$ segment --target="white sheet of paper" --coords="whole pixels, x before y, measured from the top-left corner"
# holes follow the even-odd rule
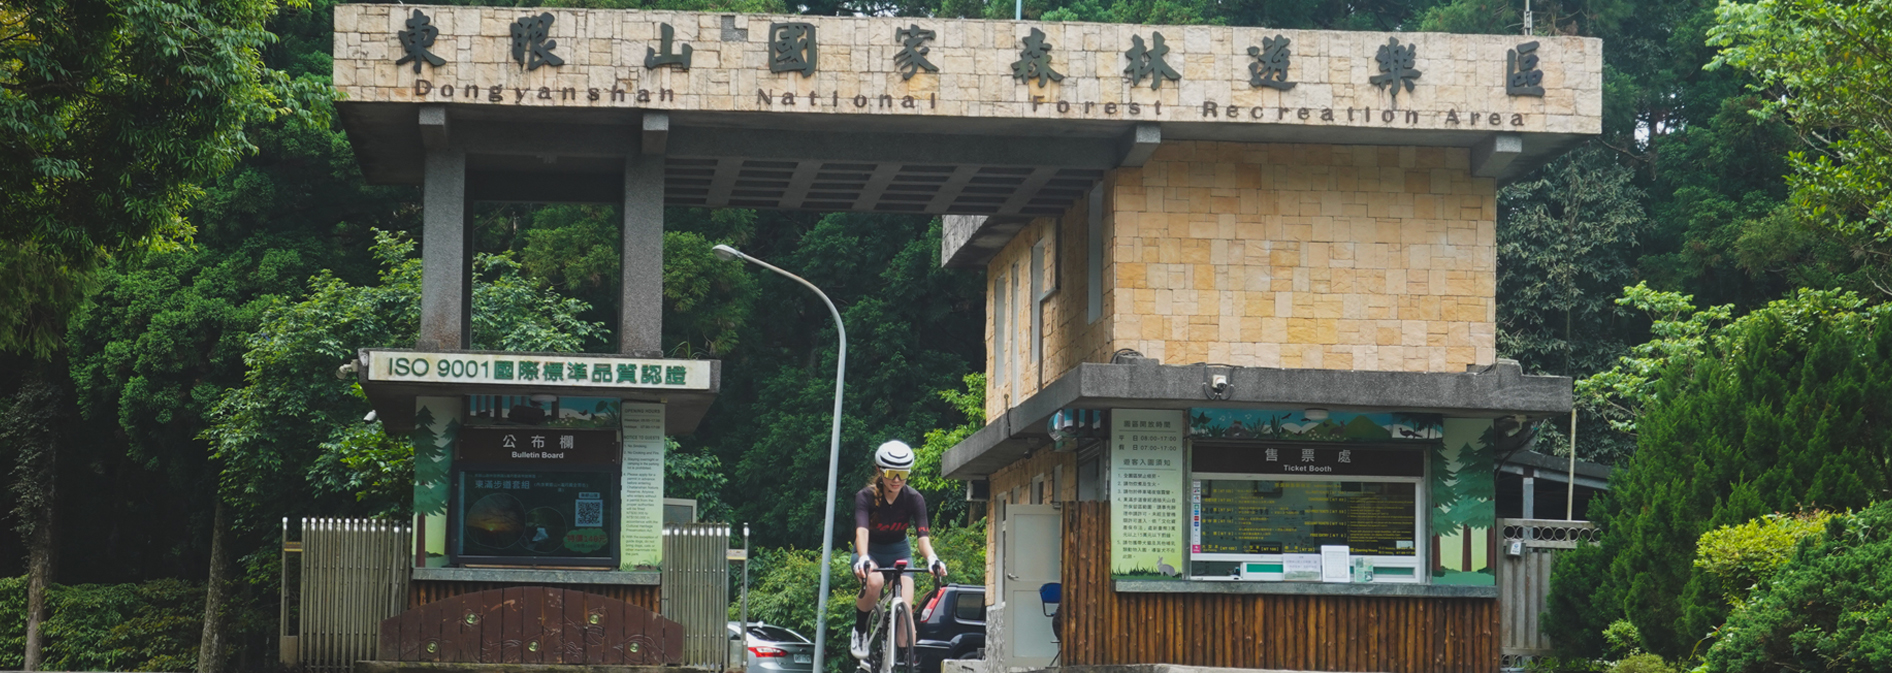
[[[1282,554],[1283,563],[1284,581],[1321,581],[1321,557],[1317,554]]]
[[[1322,545],[1319,556],[1321,563],[1321,581],[1345,583],[1351,581],[1349,547],[1345,545]]]

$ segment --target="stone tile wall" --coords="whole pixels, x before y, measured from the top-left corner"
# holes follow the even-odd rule
[[[335,7],[334,82],[350,101],[809,113],[1190,122],[1568,133],[1596,133],[1600,128],[1601,42],[1591,38],[1537,37],[1545,93],[1541,98],[1505,94],[1506,54],[1524,40],[1516,36],[1276,30],[1255,28],[865,17],[779,16],[658,11],[344,4]],[[767,41],[771,22],[804,21],[816,25],[819,70],[812,76],[769,70]],[[565,65],[526,71],[511,56],[511,22],[544,11],[556,17],[549,32]],[[1248,49],[1277,34],[1291,39],[1288,78],[1298,84],[1286,92],[1250,85]],[[1375,55],[1390,38],[1417,45],[1415,86],[1396,100],[1368,80],[1379,72]],[[1164,61],[1182,76],[1152,91],[1149,78],[1133,84],[1124,74],[1133,35],[1152,45],[1154,32],[1163,33],[1169,51]],[[1019,58],[1020,40],[1034,29],[1044,31],[1061,82],[1028,85],[1013,78],[1011,64]],[[403,52],[396,36],[416,9],[425,13],[439,33],[431,50],[445,65],[396,65]],[[903,79],[895,67],[896,30],[913,25],[937,32],[925,57],[939,69]],[[674,50],[692,46],[692,69],[644,67],[647,49],[657,48],[661,23],[674,26]],[[1387,120],[1386,107],[1403,111]]]
[[[1172,365],[1205,362],[1253,367],[1435,372],[1461,372],[1466,365],[1492,363],[1495,354],[1495,188],[1492,180],[1470,176],[1468,149],[1167,141],[1145,167],[1115,170],[1106,181],[1105,320],[1087,324],[1082,206],[1058,220],[1040,219],[997,255],[987,271],[990,278],[1029,258],[1030,242],[1058,225],[1066,255],[1058,295],[1048,306],[1043,375],[988,381],[988,419],[1006,410],[1082,362],[1105,362],[1116,349],[1129,348]],[[1010,344],[1029,344],[1029,322],[1012,321]]]

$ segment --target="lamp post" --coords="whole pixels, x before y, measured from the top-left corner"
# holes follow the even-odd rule
[[[814,673],[822,673],[825,648],[825,619],[830,583],[835,501],[837,487],[843,393],[847,343],[845,329],[838,311],[826,295],[813,284],[802,278],[754,257],[745,254],[728,245],[718,245],[713,248],[714,255],[726,261],[747,261],[791,279],[813,291],[825,304],[834,320],[839,337],[829,464],[821,562],[821,572],[816,615],[817,635],[812,665]]]

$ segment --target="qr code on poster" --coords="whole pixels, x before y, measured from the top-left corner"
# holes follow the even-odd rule
[[[602,527],[604,523],[604,509],[602,500],[581,499],[576,501],[574,518],[576,527]]]

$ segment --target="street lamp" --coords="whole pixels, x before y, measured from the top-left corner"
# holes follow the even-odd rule
[[[713,248],[714,255],[725,261],[747,261],[793,280],[808,288],[821,298],[833,317],[839,338],[826,503],[824,522],[820,582],[816,615],[817,635],[812,665],[814,673],[822,673],[825,648],[825,618],[830,585],[832,547],[840,445],[841,421],[847,343],[845,329],[838,311],[826,295],[819,288],[802,278],[754,257],[747,255],[728,245],[718,245]]]

